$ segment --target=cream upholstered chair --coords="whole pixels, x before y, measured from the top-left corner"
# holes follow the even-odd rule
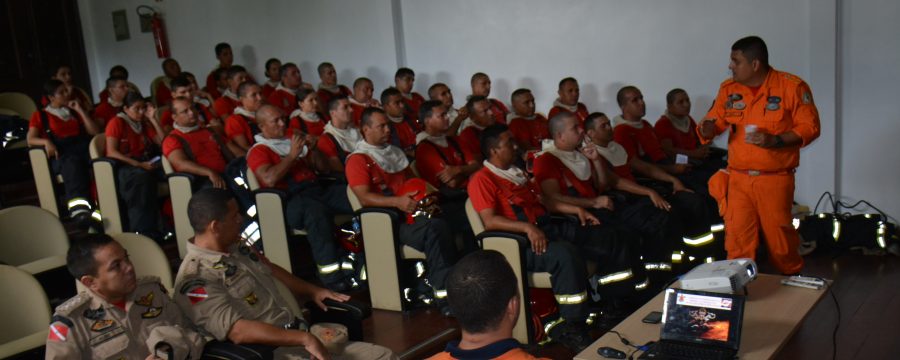
[[[12,110],[17,115],[23,119],[28,120],[37,109],[35,102],[26,94],[17,92],[5,92],[0,94],[0,108]]]
[[[32,276],[16,267],[5,265],[0,265],[0,290],[5,296],[0,297],[0,316],[3,320],[3,325],[0,329],[0,358],[7,358],[43,346],[48,336],[48,325],[51,319],[51,311],[48,299],[40,283]]]
[[[31,146],[28,151],[30,161],[41,208],[45,209],[58,217],[59,215],[59,203],[56,194],[56,184],[63,182],[62,176],[54,176],[50,168],[50,162],[44,147],[42,146]]]
[[[135,270],[135,274],[139,277],[144,276],[156,276],[160,278],[161,284],[165,287],[169,294],[173,294],[174,279],[169,261],[166,255],[156,242],[151,239],[139,234],[133,233],[118,233],[109,235],[120,244],[127,252]],[[87,289],[76,279],[76,287],[79,292]]]
[[[69,245],[68,236],[61,222],[55,215],[44,209],[32,206],[17,206],[0,210],[0,261],[19,268],[31,274],[37,274],[45,271],[64,266],[66,262],[65,258]]]
[[[161,160],[163,168],[167,178],[172,205],[176,237],[180,259],[186,255],[186,245],[189,239],[195,235],[194,231],[190,223],[187,212],[188,204],[193,192],[192,186],[195,176],[184,172],[175,172],[167,158],[164,155]]]
[[[118,197],[116,175],[115,170],[116,164],[115,160],[105,157],[105,153],[106,139],[104,134],[97,134],[92,138],[89,148],[97,191],[99,207],[102,217],[103,228],[106,233],[122,233],[124,228],[121,213],[120,205]]]
[[[353,190],[348,185],[347,194],[352,208],[360,218],[366,261],[366,270],[372,306],[376,309],[403,311],[402,291],[399,276],[399,265],[401,260],[408,259],[426,259],[425,254],[411,247],[404,245],[398,246],[397,220],[400,215],[398,211],[391,209],[363,207]]]

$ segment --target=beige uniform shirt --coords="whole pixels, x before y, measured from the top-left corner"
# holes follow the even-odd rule
[[[46,347],[46,359],[144,359],[151,354],[151,349],[146,342],[149,337],[158,338],[159,332],[165,328],[164,333],[180,334],[173,339],[163,339],[175,348],[185,348],[190,353],[174,354],[177,359],[200,358],[205,341],[203,337],[189,329],[192,327],[178,306],[171,302],[166,291],[157,277],[143,277],[138,279],[136,290],[126,299],[125,310],[104,300],[99,296],[89,290],[79,294],[57,307],[51,322]]]

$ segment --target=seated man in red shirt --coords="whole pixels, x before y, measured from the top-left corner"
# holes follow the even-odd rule
[[[511,97],[513,112],[507,116],[507,123],[520,149],[527,151],[532,151],[541,150],[542,146],[542,141],[550,138],[548,127],[548,120],[544,115],[535,113],[535,106],[534,97],[529,89],[520,88],[514,91]]]
[[[324,131],[326,118],[323,114],[319,112],[318,97],[316,91],[306,88],[302,88],[297,91],[296,95],[297,107],[289,115],[290,122],[289,127],[295,131],[298,131],[311,137],[310,139],[314,145],[318,138]]]
[[[579,85],[576,79],[572,77],[568,77],[560,80],[558,87],[558,93],[559,97],[554,101],[554,104],[547,116],[552,119],[556,114],[563,112],[567,112],[575,114],[578,119],[582,124],[589,114],[585,105],[579,101],[580,91]]]
[[[127,69],[121,65],[116,65],[111,68],[109,72],[109,78],[118,77],[123,78],[126,82],[128,91],[140,92],[138,87],[134,84],[128,81],[129,74]],[[107,88],[104,88],[99,94],[100,103],[105,102],[109,96],[109,92]]]
[[[483,359],[518,360],[540,360],[523,351],[521,344],[511,336],[519,315],[520,306],[530,306],[530,304],[522,304],[522,297],[519,293],[516,278],[512,268],[500,252],[492,250],[481,250],[465,256],[455,265],[448,278],[448,290],[450,307],[460,326],[462,334],[461,339],[450,341],[444,351],[427,359],[432,360]]]
[[[632,292],[642,284],[634,280],[643,280],[642,272],[635,273],[631,268],[632,250],[637,244],[621,235],[616,229],[599,225],[597,218],[582,208],[541,196],[539,189],[514,162],[517,157],[515,141],[505,125],[497,124],[487,127],[482,134],[482,146],[485,158],[484,167],[470,178],[468,192],[474,209],[478,212],[486,231],[501,231],[525,234],[531,245],[526,257],[526,266],[529,271],[552,273],[551,281],[563,321],[552,323],[547,332],[550,338],[560,342],[578,352],[591,343],[585,324],[588,314],[588,295],[584,281],[587,277],[585,260],[598,261],[600,275],[594,275],[591,279],[592,295],[609,296]],[[549,217],[550,212],[574,215],[578,221],[559,220]]]
[[[396,71],[394,80],[395,82],[395,87],[402,93],[402,100],[405,106],[404,116],[415,119],[418,115],[420,106],[425,100],[421,94],[413,91],[413,87],[415,79],[415,74],[413,70],[406,67],[402,67]]]
[[[105,124],[119,112],[121,111],[122,103],[129,90],[126,79],[119,77],[110,77],[106,82],[106,89],[107,97],[95,109],[93,115],[93,119],[98,126],[105,127]]]
[[[248,81],[249,77],[246,71],[246,69],[241,66],[232,66],[227,71],[227,81],[228,87],[220,97],[216,99],[213,105],[214,112],[221,118],[228,118],[233,113],[234,109],[240,105],[240,101],[238,95],[238,87],[243,83]]]
[[[651,124],[643,118],[646,113],[646,106],[641,91],[633,86],[624,86],[617,93],[617,101],[623,114],[613,117],[614,131],[614,140],[619,144],[624,147],[630,156],[638,157],[659,165],[670,174],[683,174],[689,171],[689,166],[685,164],[676,164],[668,159],[658,140]]]
[[[445,107],[440,101],[430,100],[423,103],[420,108],[419,115],[425,126],[425,130],[419,133],[416,138],[417,144],[415,153],[416,165],[420,177],[440,191],[442,195],[441,209],[450,227],[456,232],[461,233],[465,247],[464,251],[469,252],[475,250],[477,246],[474,241],[474,234],[468,221],[465,211],[465,202],[468,197],[465,192],[469,176],[482,167],[475,154],[464,152],[454,136],[448,136],[449,120]]]
[[[218,132],[222,133],[222,124],[220,120],[212,114],[208,108],[200,103],[194,102],[195,96],[194,86],[185,74],[185,72],[174,78],[170,83],[172,94],[175,98],[183,98],[192,100],[191,108],[194,114],[197,118],[201,127],[212,127]],[[169,108],[162,112],[160,119],[160,124],[164,132],[167,134],[173,130],[173,110]]]
[[[360,127],[360,122],[363,111],[370,107],[380,108],[381,104],[377,100],[373,98],[374,90],[373,82],[370,79],[363,77],[356,79],[353,84],[353,93],[348,99],[353,109],[352,118],[355,126]]]
[[[332,99],[328,107],[331,119],[325,126],[322,135],[317,141],[316,146],[326,159],[327,168],[327,172],[340,178],[344,178],[345,164],[347,156],[355,151],[357,144],[363,139],[357,128],[353,125],[352,116],[352,109],[348,99],[343,97],[337,97]]]
[[[261,93],[261,88],[256,84],[248,81],[239,86],[238,91],[240,102],[240,106],[236,107],[233,114],[226,119],[225,126],[225,131],[228,147],[235,156],[245,156],[250,147],[255,144],[254,136],[259,133],[259,129],[256,118],[256,113],[263,104]]]
[[[391,134],[390,143],[402,149],[410,159],[414,157],[416,141],[416,135],[420,130],[418,122],[414,117],[408,117],[402,94],[397,88],[390,87],[381,92],[381,102],[388,117],[391,130]]]
[[[171,92],[170,81],[181,74],[181,69],[179,63],[174,59],[168,58],[163,61],[162,66],[164,75],[153,80],[151,87],[153,91],[152,95],[154,103],[158,107],[168,106],[173,97]]]
[[[534,170],[535,180],[546,197],[586,209],[608,226],[620,226],[640,235],[641,239],[640,249],[645,269],[651,274],[659,274],[653,280],[660,280],[660,286],[670,279],[672,270],[670,259],[673,250],[681,241],[681,228],[676,221],[670,221],[667,211],[656,209],[650,201],[636,202],[626,202],[617,194],[603,195],[609,177],[604,172],[603,158],[598,154],[595,147],[589,145],[578,151],[584,141],[584,132],[580,121],[574,113],[562,112],[551,119],[549,125],[552,140],[534,160]]]
[[[50,161],[50,168],[54,175],[63,175],[64,195],[69,216],[85,227],[91,225],[92,205],[90,199],[91,176],[90,171],[91,166],[88,148],[92,136],[102,131],[102,127],[89,117],[81,107],[80,103],[70,99],[69,90],[61,81],[50,79],[43,85],[43,92],[49,102],[46,107],[35,112],[30,118],[26,141],[29,146],[43,146]]]
[[[454,135],[459,134],[462,124],[468,117],[468,109],[464,106],[458,109],[454,108],[454,99],[451,91],[447,85],[443,83],[434,83],[428,90],[429,100],[436,100],[441,101],[447,111],[447,115],[450,120],[450,125],[448,129],[448,134]]]
[[[493,98],[489,98],[491,90],[491,80],[487,74],[479,72],[473,75],[470,82],[472,91],[472,96],[482,96],[488,99],[490,103],[490,108],[497,124],[506,124],[506,118],[509,111],[505,104],[503,104],[500,100]]]
[[[495,124],[495,119],[492,112],[490,102],[486,97],[480,96],[474,96],[469,98],[466,104],[466,108],[469,114],[469,119],[464,121],[458,139],[461,146],[466,153],[475,154],[478,161],[483,160],[480,139],[482,131],[487,127]]]
[[[305,138],[299,134],[287,135],[287,117],[278,108],[271,105],[263,105],[257,113],[260,133],[256,135],[256,143],[247,154],[248,169],[256,175],[261,188],[275,188],[288,192],[288,197],[285,207],[285,215],[289,226],[294,229],[305,229],[312,252],[313,258],[317,265],[319,279],[330,289],[337,291],[346,291],[353,287],[352,271],[343,270],[342,262],[347,262],[333,237],[333,216],[339,214],[351,214],[352,210],[346,195],[346,187],[342,184],[323,186],[317,180],[316,171],[324,169],[323,159],[316,149],[308,146]]]
[[[666,97],[667,109],[654,126],[654,130],[664,151],[670,159],[674,159],[680,154],[688,156],[692,164],[701,170],[706,170],[709,176],[719,169],[728,165],[721,159],[727,151],[716,148],[712,148],[711,144],[701,145],[696,130],[696,123],[690,115],[691,101],[685,90],[677,88],[668,92]]]
[[[209,187],[226,188],[226,182],[222,177],[225,171],[227,162],[226,158],[233,158],[232,154],[227,149],[221,139],[216,134],[204,127],[199,117],[194,103],[186,97],[176,97],[172,102],[171,109],[174,129],[165,138],[162,145],[163,154],[170,162],[175,171],[188,173],[208,179],[200,182],[198,188]]]
[[[692,192],[676,177],[667,173],[659,167],[627,152],[624,147],[613,140],[614,132],[606,115],[594,112],[585,120],[586,144],[592,144],[604,160],[604,177],[609,187],[638,197],[628,196],[629,200],[646,201],[644,196],[658,208],[666,211],[675,210],[670,212],[681,225],[684,243],[696,247],[704,247],[713,242],[712,231],[721,229],[714,225],[722,223],[717,218],[713,201],[709,197]],[[664,189],[657,183],[644,186],[636,181],[634,172],[666,185]],[[722,247],[721,242],[711,246]]]
[[[329,62],[323,62],[318,65],[317,70],[320,78],[320,82],[317,87],[317,92],[319,99],[320,111],[327,114],[328,112],[328,106],[333,98],[338,97],[349,97],[353,94],[350,89],[343,85],[337,83],[337,74],[334,65]]]
[[[291,114],[297,107],[297,102],[296,93],[301,88],[302,82],[301,74],[296,64],[292,63],[287,63],[281,66],[280,73],[280,77],[281,81],[272,93],[267,97],[268,103],[279,108],[286,114]]]
[[[89,114],[93,112],[93,101],[86,91],[74,84],[71,72],[71,67],[67,65],[59,65],[51,75],[51,79],[59,80],[67,87],[69,95],[69,100],[73,100],[78,101],[84,111]],[[48,105],[49,99],[45,96],[41,98],[41,105],[44,106]]]
[[[281,77],[280,72],[282,64],[279,59],[275,58],[271,58],[266,61],[265,66],[265,75],[267,79],[262,88],[262,93],[264,98],[268,98],[275,90],[281,81]]]
[[[151,104],[147,104],[141,94],[129,92],[125,98],[122,112],[108,122],[105,130],[106,140],[106,156],[118,160],[119,164],[116,168],[118,194],[127,209],[127,226],[125,230],[129,232],[138,232],[155,239],[161,239],[161,233],[158,197],[158,183],[162,178],[159,159],[159,147],[164,136],[156,118],[156,108]]]
[[[217,94],[219,89],[218,82],[219,78],[215,74],[216,70],[224,69],[226,70],[233,66],[233,52],[230,44],[223,42],[215,45],[214,52],[215,50],[215,55],[219,63],[207,76],[205,84],[205,90],[211,94]],[[227,114],[220,114],[222,116],[227,116]],[[220,93],[219,96],[214,96],[217,98],[222,95]]]
[[[413,197],[417,193],[401,193],[402,186],[407,180],[414,177],[407,158],[402,150],[390,144],[390,129],[388,117],[382,109],[370,108],[364,111],[361,120],[361,130],[364,140],[358,144],[356,150],[348,157],[345,171],[349,186],[364,207],[379,207],[397,209],[405,213],[412,213],[416,210],[417,202]],[[398,229],[399,242],[426,253],[427,279],[433,290],[437,305],[446,316],[449,310],[446,304],[446,294],[445,283],[446,277],[457,258],[456,246],[445,221],[438,217],[416,216],[411,224],[401,220]]]

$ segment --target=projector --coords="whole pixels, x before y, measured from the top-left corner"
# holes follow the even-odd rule
[[[756,278],[757,272],[757,268],[755,263],[752,259],[745,258],[725,260],[702,264],[697,266],[680,279],[681,289],[695,290],[724,293],[734,293],[740,290],[750,282]]]

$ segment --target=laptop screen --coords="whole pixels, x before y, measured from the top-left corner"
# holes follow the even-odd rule
[[[744,297],[730,294],[718,293],[677,289],[667,289],[663,311],[661,339],[722,347],[737,350],[739,345],[744,303]]]

